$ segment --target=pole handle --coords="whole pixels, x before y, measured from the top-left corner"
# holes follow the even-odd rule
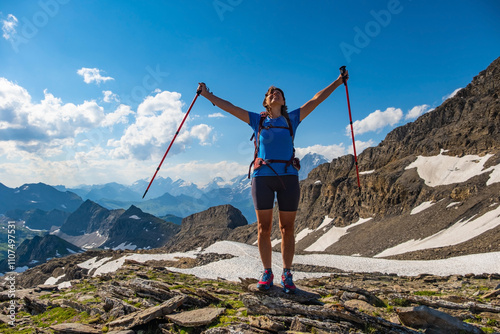
[[[200,95],[202,91],[200,87],[196,92],[197,95],[199,96]],[[213,104],[212,102],[213,106],[215,106],[214,102]]]
[[[342,80],[345,85],[346,83],[346,66],[344,65],[345,66],[341,66],[339,69],[342,76]]]

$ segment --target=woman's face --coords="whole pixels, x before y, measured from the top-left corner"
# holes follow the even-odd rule
[[[269,106],[277,105],[281,105],[280,106],[285,104],[283,96],[280,90],[276,89],[273,89],[268,95],[266,99]]]

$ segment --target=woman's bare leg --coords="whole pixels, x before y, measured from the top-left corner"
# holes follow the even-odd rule
[[[273,209],[269,209],[267,210],[256,210],[258,229],[258,247],[260,254],[262,263],[265,268],[272,268],[272,254],[271,235],[272,223]]]

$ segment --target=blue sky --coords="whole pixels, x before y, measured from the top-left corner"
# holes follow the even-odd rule
[[[375,146],[393,129],[440,105],[446,97],[463,87],[500,55],[500,3],[496,1],[319,1],[315,3],[300,1],[209,0],[205,1],[88,1],[66,0],[4,1],[0,2],[0,149],[0,182],[13,188],[32,181],[71,186],[112,182],[128,184],[140,179],[150,179],[194,96],[198,82],[203,81],[217,95],[247,110],[261,112],[264,93],[271,84],[283,89],[290,110],[300,107],[317,92],[336,79],[341,65],[346,65],[350,73],[349,90],[358,154],[367,146]],[[213,106],[200,96],[158,175],[203,184],[218,176],[228,179],[246,173],[253,153],[250,127]],[[331,159],[351,152],[352,142],[348,130],[348,114],[345,90],[342,85],[299,126],[295,141],[299,157],[310,151],[320,153]]]

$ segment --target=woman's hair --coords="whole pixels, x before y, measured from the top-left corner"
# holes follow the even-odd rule
[[[264,102],[263,100],[263,105],[266,109],[269,114],[271,112],[271,108],[270,107],[267,103],[266,100],[269,95],[275,90],[278,90],[282,95],[284,101],[284,105],[281,108],[281,114],[284,115],[287,113],[287,109],[288,109],[286,105],[286,100],[283,92],[281,89],[274,86],[270,86],[268,90],[265,95]]]

